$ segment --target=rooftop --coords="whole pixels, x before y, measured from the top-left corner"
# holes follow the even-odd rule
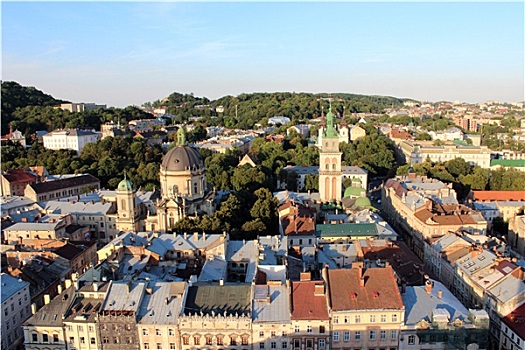
[[[1,287],[1,302],[2,304],[8,300],[11,296],[17,293],[24,288],[29,286],[30,284],[20,279],[18,279],[6,273],[1,273],[0,277]]]
[[[286,285],[254,285],[254,291],[253,310],[252,315],[254,323],[281,323],[290,321],[289,291]]]
[[[235,283],[237,284],[213,285],[194,285],[189,287],[184,310],[185,315],[201,314],[209,315],[218,314],[230,316],[236,315],[251,315],[251,305],[252,301],[251,290],[252,286],[248,283]]]
[[[291,320],[329,320],[326,297],[326,289],[323,281],[294,281],[292,284],[292,311]]]
[[[404,308],[393,271],[391,267],[383,268],[371,268],[367,269],[363,272],[361,268],[329,270],[330,298],[333,311],[354,310],[385,309],[393,309],[400,310]],[[360,285],[361,281],[364,282],[364,286]]]

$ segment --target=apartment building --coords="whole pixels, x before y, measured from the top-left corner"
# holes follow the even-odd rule
[[[252,318],[252,284],[237,283],[233,284],[215,285],[195,284],[188,289],[184,310],[179,320],[179,328],[181,340],[181,350],[187,350],[205,347],[209,349],[221,349],[226,348],[234,350],[246,350],[251,348],[252,340],[251,322]]]
[[[43,202],[51,200],[55,200],[72,196],[76,196],[88,191],[100,189],[100,180],[89,174],[84,174],[66,178],[27,185],[23,195],[37,202]]]
[[[59,150],[62,149],[67,149],[75,151],[79,154],[81,153],[85,145],[89,143],[95,143],[101,138],[101,133],[97,132],[93,129],[57,129],[42,136],[43,140],[43,146],[47,149]]]
[[[490,169],[491,151],[487,146],[468,146],[449,144],[441,146],[435,146],[432,141],[419,141],[415,142],[407,141],[403,141],[398,145],[404,155],[407,163],[416,164],[424,162],[428,160],[432,162],[445,162],[457,158],[461,158],[472,165],[477,165],[483,168]]]
[[[31,300],[29,288],[29,283],[5,273],[0,273],[1,293],[1,307],[2,311],[1,340],[1,348],[7,350],[16,349],[23,341],[23,332],[21,326],[26,319],[32,315],[31,304]]]
[[[329,287],[330,305],[330,314],[332,322],[332,330],[331,349],[345,349],[349,348],[366,349],[398,349],[399,333],[405,317],[405,310],[393,271],[391,267],[362,269],[358,267],[350,269],[324,270],[322,275],[326,278]]]
[[[290,349],[288,345],[293,331],[290,316],[290,306],[289,289],[287,284],[281,284],[280,281],[269,281],[265,284],[254,285],[253,295],[252,316],[252,339],[253,349]]]
[[[147,283],[144,297],[139,309],[137,317],[137,325],[140,349],[180,349],[178,326],[179,315],[181,314],[187,286],[185,282],[171,282],[151,281]]]
[[[489,316],[484,310],[470,310],[464,307],[458,299],[440,282],[428,279],[424,286],[409,286],[402,295],[403,301],[407,311],[405,317],[404,324],[401,328],[399,350],[448,349],[453,348],[464,349],[474,348],[479,349],[488,349],[488,338]]]
[[[291,344],[290,348],[294,350],[301,350],[316,349],[321,350],[329,348],[330,340],[330,319],[328,311],[327,294],[327,289],[324,281],[312,281],[303,277],[301,281],[295,281],[291,282],[291,311],[292,333],[290,337]]]

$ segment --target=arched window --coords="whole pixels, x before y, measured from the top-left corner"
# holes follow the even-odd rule
[[[125,199],[122,199],[121,202],[121,209],[123,210],[127,210],[126,207],[126,203]]]
[[[331,198],[336,199],[337,197],[337,181],[336,177],[333,177],[332,180],[332,194]]]
[[[325,186],[326,198],[331,198],[330,195],[330,180],[327,176],[327,178],[325,178]]]

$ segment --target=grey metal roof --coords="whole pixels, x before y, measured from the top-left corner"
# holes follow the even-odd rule
[[[525,292],[525,282],[511,275],[507,275],[502,281],[493,287],[488,290],[499,302],[504,303],[519,295],[523,295]]]
[[[222,257],[216,256],[210,260],[206,260],[206,261],[201,271],[201,273],[198,279],[199,282],[218,281],[221,279],[226,279],[227,265],[227,261],[222,258]]]
[[[1,302],[2,304],[6,301],[13,295],[17,293],[24,288],[29,286],[29,283],[17,278],[13,277],[6,273],[1,273],[0,277],[1,287]]]
[[[61,294],[54,298],[49,304],[45,305],[35,314],[31,317],[24,323],[25,325],[42,326],[53,326],[60,327],[62,324],[62,315],[64,315],[74,300],[75,294],[75,290],[73,285],[67,289]]]
[[[79,215],[79,214],[86,215],[106,215],[111,209],[113,204],[109,202],[104,203],[100,202],[93,203],[89,202],[80,202],[72,203],[74,202],[54,201],[50,201],[46,203],[45,210],[57,214],[64,214],[69,213]]]
[[[34,222],[36,223],[16,223],[13,225],[9,227],[4,229],[4,231],[48,231],[56,229],[54,228],[61,222],[49,223],[38,223]]]
[[[125,282],[121,281],[117,282],[113,281],[109,289],[104,303],[102,307],[101,311],[130,311],[137,312],[138,309],[144,295],[146,283],[133,281]]]
[[[249,241],[230,241],[227,248],[226,259],[228,261],[257,261],[258,251],[256,241],[251,240]]]
[[[186,282],[148,282],[145,295],[138,312],[139,323],[144,324],[150,324],[173,325],[177,323],[178,316],[181,314],[186,286]]]
[[[425,320],[432,323],[433,310],[438,309],[446,309],[450,315],[449,323],[458,318],[462,320],[466,320],[469,313],[468,309],[440,282],[431,280],[434,284],[431,294],[426,293],[425,286],[413,286],[407,287],[406,292],[401,295],[405,306],[405,324],[409,326],[417,324],[420,320]],[[442,297],[438,299],[438,291],[442,290]]]
[[[288,288],[286,285],[273,286],[261,285],[254,285],[254,296],[252,317],[254,323],[281,323],[290,322],[290,306],[289,302],[290,298]],[[268,296],[270,300],[268,301]]]

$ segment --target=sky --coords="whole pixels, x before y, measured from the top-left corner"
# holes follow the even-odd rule
[[[324,93],[344,92],[371,95],[384,95],[428,101],[462,101],[471,103],[492,100],[511,102],[524,100],[524,3],[392,2],[145,2],[1,2],[2,35],[2,80],[35,87],[56,98],[77,102],[92,102],[117,107],[141,104],[163,98],[174,92],[188,93],[213,99],[243,93],[285,91]]]

